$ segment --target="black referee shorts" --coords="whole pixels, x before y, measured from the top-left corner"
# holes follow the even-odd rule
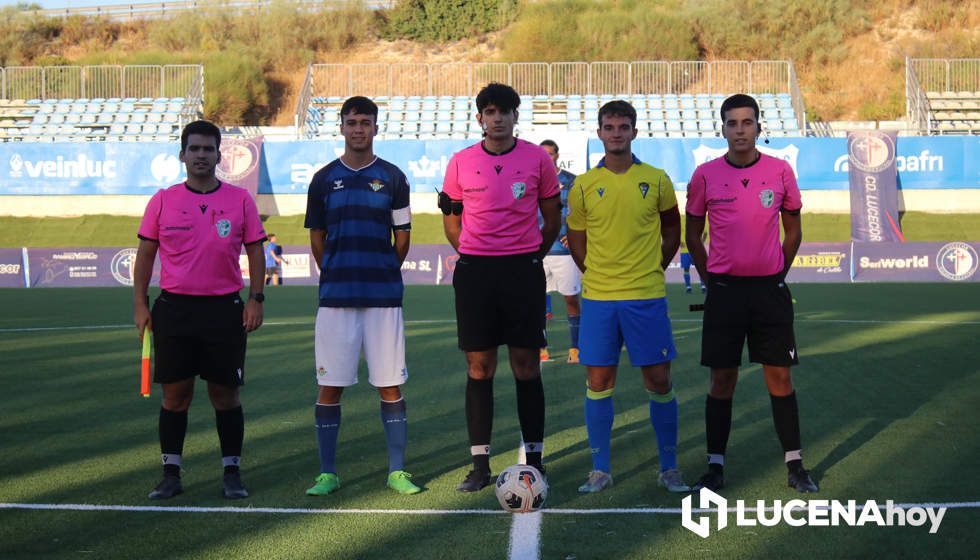
[[[242,319],[244,303],[237,292],[219,296],[198,296],[174,294],[164,290],[155,301],[152,309],[153,339],[155,354],[155,366],[154,381],[158,383],[172,383],[199,375],[203,380],[229,386],[244,385],[244,362],[246,346],[246,335]]]
[[[732,368],[741,365],[742,349],[747,337],[750,362],[776,366],[791,366],[799,363],[793,327],[794,316],[791,293],[788,287],[779,275],[760,277],[745,277],[717,274],[711,274],[706,297],[703,322],[701,364],[712,368]]]
[[[542,259],[535,254],[499,256],[477,256],[461,254],[455,268],[453,280],[459,347],[464,351],[484,351],[503,345],[537,349],[545,346],[545,278]]]

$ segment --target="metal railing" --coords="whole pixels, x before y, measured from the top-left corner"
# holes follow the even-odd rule
[[[923,91],[944,93],[965,91],[974,92],[980,91],[980,58],[964,59],[916,59],[906,58],[906,65],[917,80]]]
[[[807,129],[806,112],[801,91],[800,92],[799,83],[796,74],[795,67],[791,61],[788,65],[788,80],[790,84],[790,88],[791,102],[799,128],[805,135]]]
[[[410,96],[473,96],[486,84],[493,81],[510,84],[523,96],[555,96],[579,94],[614,95],[685,93],[700,94],[727,94],[741,91],[756,93],[786,93],[790,95],[800,130],[806,130],[805,109],[793,65],[790,61],[636,61],[632,62],[476,63],[428,64],[424,63],[324,64],[309,64],[294,118],[299,135],[305,134],[307,112],[316,97],[345,98],[356,94],[375,97]]]
[[[498,81],[510,84],[523,95],[549,95],[590,94],[603,95],[659,93],[693,93],[708,94],[744,91],[759,93],[792,93],[794,75],[790,61],[638,61],[634,62],[476,63],[433,64],[418,63],[404,64],[312,64],[309,68],[313,96],[346,97],[353,95],[382,96],[472,96],[489,81]]]
[[[906,56],[906,113],[910,128],[915,128],[921,135],[928,135],[931,131],[931,115],[929,103],[925,93],[918,79],[911,59]]]
[[[128,21],[142,19],[170,17],[185,11],[207,9],[235,10],[243,12],[260,11],[276,3],[290,3],[309,11],[340,9],[351,5],[350,0],[174,0],[176,1],[143,2],[115,5],[97,5],[82,7],[69,7],[54,9],[28,10],[31,14],[49,17],[100,17],[120,21]],[[391,8],[395,0],[369,0],[362,3],[364,7],[371,10]]]
[[[203,64],[180,65],[103,65],[93,66],[5,67],[0,74],[0,99],[61,99],[127,97],[190,97],[193,89],[198,86],[203,96]]]

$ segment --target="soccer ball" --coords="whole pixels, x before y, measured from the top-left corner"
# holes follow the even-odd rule
[[[539,510],[543,505],[547,497],[548,487],[546,480],[539,470],[534,467],[526,465],[514,465],[506,469],[499,474],[496,482],[495,491],[496,496],[502,508],[512,513],[525,513]]]

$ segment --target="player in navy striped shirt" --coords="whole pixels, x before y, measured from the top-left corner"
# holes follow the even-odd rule
[[[409,184],[403,172],[394,165],[373,155],[373,140],[377,132],[377,104],[360,96],[347,99],[341,107],[341,132],[345,140],[345,153],[315,174],[309,187],[305,227],[310,228],[311,249],[320,269],[319,304],[315,329],[315,357],[319,390],[315,416],[321,467],[319,476],[306,494],[317,496],[331,494],[341,486],[334,462],[341,417],[340,399],[344,388],[357,383],[357,370],[362,346],[369,371],[369,382],[378,388],[381,400],[381,417],[388,445],[389,461],[388,487],[404,495],[420,492],[403,466],[407,435],[406,406],[399,387],[407,380],[402,304],[403,286],[400,268],[409,250],[410,232]]]

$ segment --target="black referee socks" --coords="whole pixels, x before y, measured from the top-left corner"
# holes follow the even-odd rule
[[[489,449],[491,438],[493,415],[493,379],[477,380],[467,377],[465,404],[468,431],[474,468],[483,472],[489,473]],[[485,449],[486,453],[476,453],[477,448]]]
[[[161,407],[159,415],[158,427],[164,475],[180,476],[180,470],[182,451],[188,423],[188,414],[186,410],[181,412],[171,411]]]
[[[244,418],[242,406],[232,409],[215,411],[216,426],[220,443],[224,473],[238,472],[239,468],[240,458],[242,452],[244,433]]]

